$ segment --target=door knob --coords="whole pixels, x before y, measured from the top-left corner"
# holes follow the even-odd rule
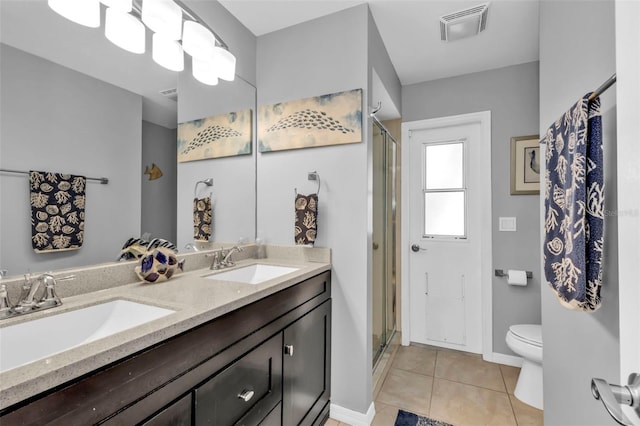
[[[601,400],[607,411],[619,424],[624,425],[632,426],[633,424],[625,415],[622,411],[620,405],[622,404],[631,406],[637,409],[640,407],[640,375],[634,373],[629,379],[629,385],[625,386],[611,385],[604,380],[599,378],[593,378],[591,382],[591,390],[593,395],[596,400]]]
[[[414,252],[425,251],[428,249],[424,248],[423,248],[417,244],[413,244],[411,247],[411,250]]]

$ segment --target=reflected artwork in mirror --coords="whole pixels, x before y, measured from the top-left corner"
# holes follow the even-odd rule
[[[0,169],[31,170],[48,170],[59,173],[109,177],[109,186],[88,180],[86,187],[85,225],[83,245],[79,250],[37,254],[32,249],[28,176],[0,172],[0,268],[9,270],[8,275],[42,272],[114,261],[127,238],[149,233],[151,238],[162,238],[175,242],[179,253],[193,240],[192,194],[195,181],[214,176],[213,207],[220,229],[214,231],[210,242],[254,241],[255,237],[255,153],[234,158],[208,159],[182,165],[177,163],[177,123],[232,111],[255,110],[256,88],[237,74],[234,81],[221,80],[217,86],[208,86],[193,78],[191,56],[185,55],[185,71],[177,73],[166,70],[153,61],[150,47],[145,54],[133,54],[112,44],[103,34],[107,8],[101,4],[101,25],[97,28],[83,27],[67,20],[50,9],[46,0],[1,0],[0,8],[0,84],[2,88],[0,126]],[[183,2],[215,28],[221,7],[217,2]],[[162,170],[162,179],[150,179],[145,170],[150,163]],[[226,42],[238,46],[233,34],[220,34]],[[255,123],[251,123],[251,144],[254,145]],[[147,31],[147,46],[151,47],[151,35]]]

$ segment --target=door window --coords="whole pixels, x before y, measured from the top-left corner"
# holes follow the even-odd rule
[[[424,222],[423,237],[428,238],[447,238],[462,239],[466,238],[466,199],[465,158],[465,140],[424,144],[424,168],[423,191],[424,196],[423,211]]]

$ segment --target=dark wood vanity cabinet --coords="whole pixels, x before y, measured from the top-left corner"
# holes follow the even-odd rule
[[[330,358],[331,354],[330,341],[330,324],[331,306],[329,301],[299,319],[284,330],[283,393],[283,425],[316,425],[320,414],[329,401],[330,369]]]
[[[143,425],[147,426],[230,425],[322,425],[329,414],[330,383],[331,325],[330,272],[325,272],[293,286],[227,314],[79,379],[0,412],[0,425],[76,424]]]

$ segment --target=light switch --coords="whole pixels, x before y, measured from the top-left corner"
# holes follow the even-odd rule
[[[499,217],[499,231],[516,231],[517,229],[516,221],[516,217]]]

